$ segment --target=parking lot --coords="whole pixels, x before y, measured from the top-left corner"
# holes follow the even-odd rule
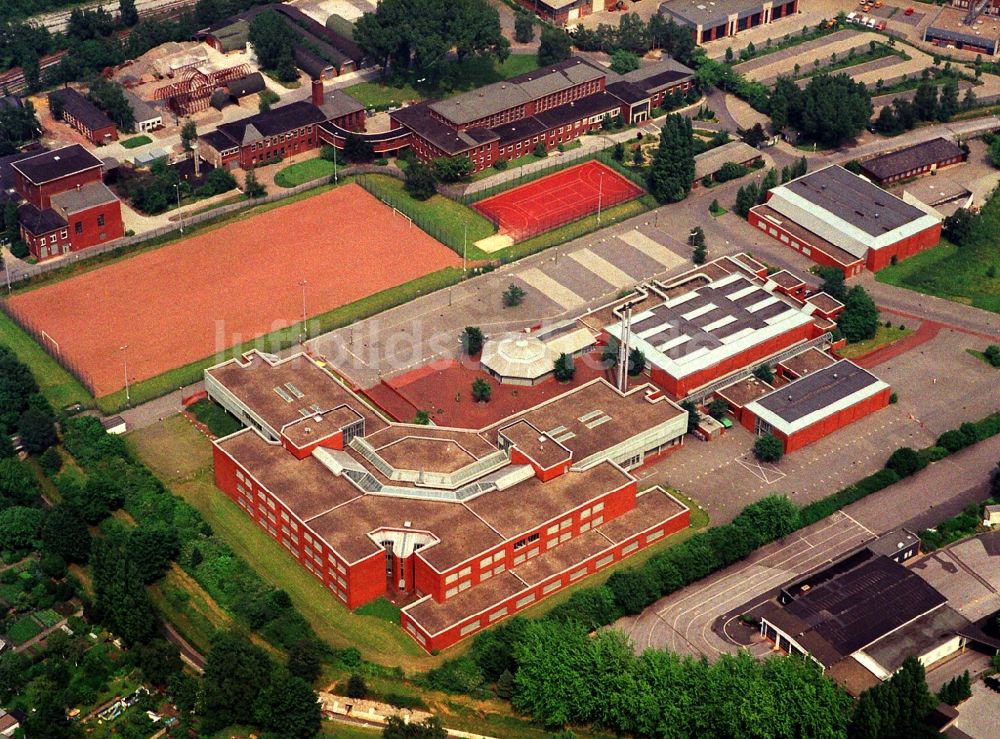
[[[734,652],[740,647],[730,636],[740,614],[752,612],[753,607],[772,595],[781,584],[843,555],[852,548],[895,527],[904,526],[915,530],[958,512],[968,501],[985,499],[989,475],[1000,457],[1000,437],[995,437],[938,462],[918,474],[851,505],[823,521],[761,549],[746,559],[656,602],[637,616],[624,618],[612,625],[630,635],[638,652],[648,647],[663,648],[685,654],[713,657],[723,651]],[[956,602],[952,605],[958,609],[962,598],[980,610],[989,607],[985,599],[974,603],[978,592],[964,576],[950,584],[942,577],[928,580]],[[956,547],[963,562],[974,565],[976,574],[982,577],[984,568],[993,567],[992,581],[997,579],[999,570],[968,543]],[[767,642],[757,642],[750,650],[761,657],[771,649]]]
[[[782,544],[773,544],[758,551],[747,560],[659,601],[638,616],[621,619],[614,626],[631,636],[637,651],[650,647],[667,649],[679,653],[713,657],[723,652],[734,652],[738,646],[714,628],[719,617],[769,592],[789,580],[827,562],[833,557],[874,537],[873,533],[842,512],[790,537]],[[770,648],[762,644],[759,648],[765,653]]]
[[[1000,714],[1000,693],[990,689],[981,681],[977,681],[972,686],[972,696],[958,707],[959,716],[954,725],[958,729],[977,739],[985,739],[996,736],[997,730],[997,718]]]

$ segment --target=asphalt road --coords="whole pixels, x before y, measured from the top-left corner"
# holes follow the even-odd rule
[[[724,652],[736,652],[740,647],[724,633],[723,627],[737,616],[771,596],[781,584],[832,560],[850,549],[898,526],[914,529],[924,528],[960,511],[968,502],[986,498],[988,477],[1000,458],[1000,437],[994,437],[936,463],[914,476],[849,506],[842,511],[787,538],[758,550],[751,557],[660,600],[637,616],[621,619],[612,626],[632,636],[637,650],[653,647],[710,658]],[[770,646],[758,645],[750,651],[766,653]]]

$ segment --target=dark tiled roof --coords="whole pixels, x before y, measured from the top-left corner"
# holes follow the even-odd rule
[[[18,209],[18,219],[22,226],[31,234],[40,235],[66,227],[68,222],[52,209],[39,209],[29,203],[24,203]]]
[[[778,389],[766,396],[757,400],[757,404],[773,413],[786,422],[792,423],[816,411],[827,407],[863,389],[881,381],[868,371],[845,359],[806,375],[801,378]]]
[[[233,141],[230,137],[218,131],[212,131],[200,136],[199,138],[215,149],[220,152],[235,148],[238,148],[238,143]]]
[[[607,85],[606,90],[620,100],[630,105],[647,100],[649,96],[645,89],[641,85],[626,81],[619,81]]]
[[[93,131],[105,128],[109,126],[114,126],[114,122],[101,110],[73,88],[63,88],[49,94],[50,101],[55,98],[61,99],[64,111]]]
[[[860,163],[862,171],[880,181],[903,174],[909,171],[925,167],[963,155],[962,149],[955,143],[939,137],[910,147],[869,159]]]
[[[569,59],[504,81],[491,84],[466,93],[442,100],[432,101],[429,105],[440,115],[456,124],[469,123],[569,88],[585,82],[602,78],[606,75],[579,57]]]
[[[247,143],[258,140],[263,137],[275,136],[304,126],[324,122],[326,118],[320,109],[308,101],[299,101],[238,121],[221,125],[216,129],[236,143]]]
[[[38,154],[17,162],[11,165],[33,183],[40,184],[73,174],[101,166],[101,160],[78,143],[63,148]]]
[[[364,110],[364,105],[347,93],[339,89],[333,91],[325,96],[321,109],[330,120],[359,112]]]
[[[392,112],[391,117],[436,147],[450,155],[457,155],[481,144],[496,140],[498,136],[490,130],[478,128],[458,132],[433,116],[426,103],[417,103]]]
[[[554,108],[538,113],[535,117],[549,128],[574,122],[579,119],[607,112],[621,105],[620,100],[606,92],[600,92]]]

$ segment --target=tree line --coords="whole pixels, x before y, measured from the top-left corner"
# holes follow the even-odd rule
[[[485,0],[382,0],[374,12],[365,13],[355,24],[354,40],[366,55],[381,65],[384,75],[405,74],[433,82],[441,78],[444,65],[452,51],[459,62],[472,57],[491,57],[503,62],[510,53],[510,42],[501,34],[498,11]]]
[[[121,638],[131,663],[142,671],[145,680],[164,689],[179,706],[184,720],[209,733],[232,723],[250,723],[283,736],[310,737],[318,733],[321,715],[310,683],[318,677],[322,662],[360,666],[356,650],[332,651],[319,642],[283,592],[266,586],[220,542],[195,510],[167,492],[157,478],[134,457],[121,437],[108,435],[94,417],[62,418],[62,447],[73,456],[82,472],[64,470],[52,413],[29,370],[7,348],[0,345],[0,546],[5,550],[37,551],[46,570],[65,578],[67,563],[89,567],[93,582],[92,595],[69,578],[68,585],[84,603],[84,614],[89,622],[104,624]],[[162,638],[160,619],[145,586],[158,582],[174,563],[182,564],[222,605],[229,605],[239,618],[232,630],[217,634],[207,655],[206,673],[199,682],[182,671],[177,649]],[[59,664],[68,657],[59,641],[36,660],[9,651],[0,658],[0,699],[27,692],[34,709],[25,728],[31,737],[76,737],[80,729],[64,719],[66,708],[81,698],[69,683],[70,672]],[[38,462],[59,493],[58,502],[46,511],[40,503],[38,483],[25,463],[14,457],[9,434],[18,431],[25,448]],[[280,666],[266,652],[250,643],[246,628],[252,628],[289,654]],[[122,506],[138,524],[130,527],[109,515]]]

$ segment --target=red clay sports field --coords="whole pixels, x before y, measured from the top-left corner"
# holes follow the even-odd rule
[[[472,206],[496,224],[501,232],[508,235],[515,241],[519,241],[596,212],[599,206],[603,209],[640,196],[644,190],[603,163],[589,161],[482,200]]]
[[[123,358],[127,358],[130,382],[140,381],[205,358],[224,349],[301,321],[303,310],[302,280],[306,280],[306,314],[316,315],[443,268],[461,265],[460,257],[356,185],[347,185],[198,235],[12,298],[9,305],[37,332],[45,331],[45,349],[63,354],[77,368],[98,398],[124,387]]]

